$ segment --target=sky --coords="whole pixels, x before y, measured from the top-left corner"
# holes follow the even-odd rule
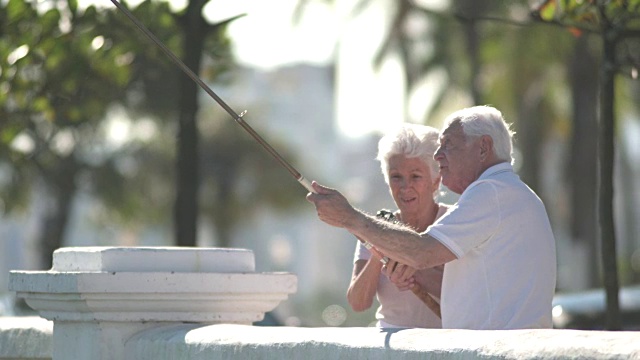
[[[374,132],[383,133],[405,121],[422,122],[425,114],[432,103],[433,88],[440,86],[447,80],[436,72],[419,82],[420,86],[411,95],[405,92],[405,82],[403,66],[398,56],[388,56],[379,68],[374,69],[372,61],[391,26],[396,0],[373,0],[358,14],[353,10],[362,0],[308,1],[300,19],[294,24],[294,9],[301,0],[211,0],[204,12],[210,20],[216,22],[243,13],[247,15],[235,21],[228,28],[238,62],[268,71],[279,67],[298,63],[328,65],[335,60],[336,70],[336,121],[339,131],[349,137],[360,137]],[[437,11],[447,7],[447,0],[414,0]],[[407,96],[409,100],[406,109],[404,103]],[[183,0],[171,0],[177,5]]]
[[[283,66],[300,63],[319,65],[329,65],[335,60],[336,69],[335,102],[336,125],[343,135],[355,138],[375,132],[383,132],[400,123],[406,118],[403,103],[405,95],[402,65],[397,58],[391,57],[384,62],[380,69],[373,69],[372,60],[388,29],[394,0],[375,0],[358,15],[354,15],[353,8],[360,0],[340,0],[330,4],[318,1],[308,1],[299,21],[294,21],[294,12],[299,0],[212,0],[204,13],[212,23],[243,13],[247,15],[233,22],[227,29],[232,40],[235,54],[239,63],[268,71]]]
[[[378,72],[372,68],[371,60],[386,31],[386,27],[378,25],[388,23],[388,3],[393,0],[374,1],[359,17],[352,14],[354,2],[349,0],[337,1],[334,5],[313,1],[308,2],[299,20],[294,23],[294,12],[299,0],[262,1],[258,0],[212,0],[205,12],[211,21],[219,21],[244,12],[248,15],[231,24],[228,29],[238,62],[268,71],[278,67],[299,63],[319,65],[329,65],[336,59],[336,122],[341,133],[350,137],[359,137],[375,131],[381,131],[403,120],[403,89],[402,69],[397,59],[389,59]]]
[[[233,39],[233,43],[235,54],[239,62],[245,65],[252,66],[266,70],[271,70],[283,65],[302,62],[321,65],[329,64],[332,60],[334,47],[339,29],[335,26],[336,20],[331,7],[326,4],[311,2],[297,24],[294,24],[294,9],[299,0],[278,0],[274,1],[256,0],[211,0],[205,8],[205,15],[212,23],[241,14],[247,15],[236,20],[228,27],[229,36]]]
[[[361,0],[337,0],[333,2],[308,0],[305,9],[298,21],[294,21],[294,12],[300,0],[210,0],[204,10],[205,16],[211,23],[224,20],[240,14],[246,15],[231,23],[228,28],[237,63],[268,71],[294,64],[330,65],[336,59],[336,124],[340,132],[349,137],[359,137],[375,132],[383,132],[405,121],[420,122],[429,102],[424,94],[429,92],[430,83],[426,82],[422,90],[417,91],[420,101],[410,101],[406,112],[404,106],[405,82],[403,69],[398,57],[389,56],[378,70],[373,68],[372,59],[389,28],[395,0],[374,0],[361,13],[354,15],[353,7]],[[170,0],[173,10],[179,10],[186,6],[188,0]],[[114,6],[107,0],[80,0],[89,3],[103,1],[108,6]],[[133,5],[142,0],[128,0],[129,4]],[[430,0],[431,6],[444,0]]]

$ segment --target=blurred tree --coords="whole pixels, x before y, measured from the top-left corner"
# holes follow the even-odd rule
[[[199,149],[200,139],[197,123],[197,118],[199,109],[198,86],[191,78],[181,73],[177,78],[178,95],[177,100],[177,120],[176,183],[176,194],[173,213],[174,217],[174,229],[175,243],[180,246],[195,246],[197,241],[197,227],[199,215],[198,199],[200,183],[199,163],[200,155]],[[187,3],[185,11],[175,17],[181,31],[180,38],[182,61],[194,74],[200,74],[202,70],[202,61],[205,53],[213,57],[215,64],[207,71],[212,81],[227,70],[232,57],[229,51],[229,42],[226,36],[226,25],[242,15],[214,24],[209,24],[203,15],[203,9],[209,0],[192,0]],[[164,59],[169,64],[169,59],[163,54]],[[205,48],[212,49],[206,53]]]
[[[260,166],[265,163],[261,161],[253,161],[254,168],[263,170],[252,175],[263,177],[262,188],[252,192],[249,198],[235,186],[244,174],[239,170],[244,162],[260,157],[254,150],[255,146],[248,134],[237,131],[228,131],[231,118],[221,120],[225,125],[219,126],[220,134],[213,134],[212,143],[203,144],[206,148],[205,157],[200,154],[201,140],[197,122],[200,105],[198,94],[199,86],[187,76],[181,74],[179,81],[176,175],[176,198],[174,206],[174,221],[175,243],[180,246],[196,246],[199,212],[203,206],[211,216],[220,246],[228,246],[230,241],[230,231],[239,220],[239,216],[247,217],[257,205],[265,201],[276,208],[289,206],[292,202],[291,191],[278,185],[285,172],[279,168]],[[203,15],[203,9],[209,0],[190,0],[187,5],[186,9],[177,19],[182,31],[182,50],[184,64],[196,74],[204,72],[210,80],[216,79],[229,69],[231,56],[225,30],[226,25],[244,15],[239,15],[215,24],[209,24]],[[200,206],[198,201],[200,186],[204,180],[211,180],[208,187],[209,192],[204,205]],[[212,61],[205,71],[203,64],[204,55],[208,55]],[[203,163],[207,165],[208,179],[203,179],[201,168]],[[217,111],[226,115],[219,107]]]
[[[637,77],[637,72],[640,65],[640,56],[637,51],[640,47],[640,1],[597,1],[585,2],[577,0],[560,1],[548,0],[538,6],[533,14],[539,20],[567,27],[577,33],[586,32],[600,34],[602,43],[602,57],[600,69],[600,108],[599,125],[600,135],[599,139],[598,194],[600,232],[599,236],[602,248],[602,258],[604,277],[604,284],[607,296],[607,330],[617,330],[621,328],[618,295],[619,287],[613,211],[613,176],[615,124],[615,75],[619,73]]]
[[[305,190],[297,186],[294,178],[284,169],[235,123],[216,115],[206,126],[202,126],[203,141],[202,146],[203,155],[201,164],[202,172],[201,176],[203,185],[202,194],[203,203],[200,208],[214,226],[216,232],[217,246],[228,248],[231,244],[231,232],[236,226],[249,220],[253,214],[266,206],[275,211],[284,211],[296,205],[304,205],[305,201],[299,201]],[[286,160],[291,162],[296,160],[295,156],[287,151],[283,143],[270,139],[270,143]],[[292,184],[284,187],[283,184]],[[259,109],[252,112],[258,113]]]
[[[587,37],[581,36],[575,41],[575,46],[567,64],[567,71],[571,88],[572,102],[572,119],[571,146],[567,163],[571,206],[570,224],[571,239],[585,250],[588,264],[598,264],[597,218],[596,213],[597,204],[595,195],[597,191],[597,145],[598,131],[597,127],[598,87],[598,60],[595,55],[592,42]],[[587,266],[589,287],[597,287],[600,283],[599,266]]]
[[[186,76],[179,76],[179,92],[176,173],[176,196],[174,208],[174,221],[175,243],[180,246],[195,246],[197,241],[198,205],[198,194],[200,182],[198,161],[199,157],[199,136],[196,119],[199,107],[198,92],[198,86]],[[178,19],[182,30],[182,38],[183,62],[195,73],[200,74],[205,39],[215,28],[204,19],[202,11],[208,0],[189,0],[185,13]]]
[[[470,93],[473,104],[482,104],[482,96],[480,92],[480,38],[482,34],[475,19],[467,14],[482,14],[490,8],[488,0],[469,1],[465,0],[453,2],[450,9],[445,11],[436,11],[426,4],[408,0],[397,1],[392,24],[386,37],[383,41],[374,60],[375,66],[380,66],[386,56],[397,51],[400,55],[406,72],[407,90],[410,93],[416,89],[424,78],[436,71],[444,71],[446,79],[442,87],[435,89],[436,93],[432,95],[435,99],[433,108],[426,111],[425,120],[442,107],[447,105],[448,96],[458,91]],[[363,0],[356,9],[356,13],[361,10],[373,0]],[[450,14],[457,11],[461,12],[455,16]]]
[[[420,80],[435,72],[444,70],[447,79],[441,87],[436,90],[434,106],[425,115],[426,119],[441,109],[451,105],[449,101],[451,95],[460,92],[470,95],[471,105],[496,104],[514,124],[518,133],[518,147],[521,151],[522,159],[519,172],[525,182],[535,190],[539,190],[540,167],[545,126],[553,123],[555,119],[552,96],[547,90],[556,80],[543,74],[549,70],[550,61],[560,62],[557,43],[543,43],[538,40],[544,35],[541,30],[523,26],[526,19],[512,19],[514,12],[527,14],[526,7],[520,2],[506,3],[486,0],[478,1],[459,0],[452,2],[448,9],[435,11],[428,4],[411,1],[399,1],[389,33],[374,61],[378,65],[382,63],[382,59],[391,52],[399,51],[406,70],[408,93],[413,92],[420,84]],[[365,0],[361,4],[371,2]]]
[[[177,117],[195,127],[189,116],[197,116],[197,93],[194,89],[193,99],[178,98],[175,94],[180,79],[185,78],[157,47],[149,44],[115,8],[98,11],[92,6],[81,11],[74,0],[61,0],[46,4],[12,0],[4,4],[0,16],[0,188],[5,212],[10,212],[26,208],[33,200],[33,194],[46,194],[38,241],[42,267],[50,267],[51,252],[62,245],[74,195],[80,190],[90,193],[104,205],[97,219],[105,224],[119,223],[134,227],[141,222],[165,226],[169,223],[166,215],[173,200],[175,168],[168,166],[176,154],[169,146],[176,140],[168,135],[180,127],[170,119]],[[288,197],[281,192],[282,188],[268,189],[276,182],[267,184],[260,194],[252,193],[249,198],[237,187],[225,187],[206,201],[205,210],[223,234],[218,236],[223,244],[228,244],[228,234],[238,215],[235,196],[243,198],[245,218],[255,204],[274,201],[276,208],[286,207]],[[178,158],[194,167],[204,161],[207,176],[226,184],[243,183],[234,176],[245,176],[248,170],[230,171],[214,162],[235,156],[239,164],[254,162],[255,150],[246,144],[247,134],[225,131],[224,146],[205,144],[215,155],[194,159],[184,153]],[[130,11],[175,53],[195,53],[180,47],[184,42],[177,23],[190,22],[184,16],[173,14],[166,2],[145,1]],[[219,81],[232,65],[229,40],[224,29],[233,18],[214,25],[207,25],[208,36],[199,43],[198,56],[211,60],[204,66],[198,65],[207,79]],[[282,173],[279,168],[257,161],[255,178],[278,179]],[[118,126],[123,127],[123,139],[109,140],[109,132]],[[198,130],[179,131],[181,141],[190,142],[189,134],[198,137]],[[205,141],[217,141],[216,133],[208,135]],[[175,202],[175,210],[188,206],[181,202]],[[189,81],[182,82],[183,86],[196,86]],[[231,124],[231,119],[222,119],[224,125]],[[211,114],[223,112],[217,108]]]
[[[150,63],[135,61],[135,46],[129,40],[129,34],[107,13],[97,11],[93,6],[80,11],[75,0],[62,0],[48,3],[26,2],[19,0],[11,0],[2,4],[0,28],[0,98],[0,156],[7,179],[2,188],[6,212],[25,206],[31,194],[44,194],[42,221],[37,242],[41,252],[41,265],[48,268],[51,264],[51,253],[62,244],[74,196],[86,175],[92,172],[119,176],[113,159],[130,149],[114,147],[104,140],[104,129],[98,125],[105,117],[113,103],[128,101],[126,89],[135,83],[137,71]]]

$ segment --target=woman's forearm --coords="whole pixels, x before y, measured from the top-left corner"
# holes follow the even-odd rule
[[[351,283],[347,292],[347,299],[353,310],[358,312],[366,310],[372,306],[374,297],[376,292],[382,265],[378,260],[371,258],[364,263],[356,264],[354,267],[354,272]],[[363,262],[365,260],[359,260]]]

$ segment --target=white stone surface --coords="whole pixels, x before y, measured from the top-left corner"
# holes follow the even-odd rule
[[[415,329],[384,331],[374,328],[320,328],[262,327],[228,324],[209,325],[189,324],[152,324],[135,329],[123,328],[125,323],[92,323],[88,326],[71,322],[65,321],[57,341],[64,341],[69,347],[56,350],[53,359],[133,359],[142,360],[267,359],[387,359],[391,360],[422,359],[456,360],[461,359],[503,360],[518,359],[591,359],[595,360],[640,359],[640,332],[579,331],[575,330],[524,330],[490,331]],[[52,355],[52,322],[32,317],[0,317],[0,360],[50,359]],[[80,350],[86,353],[106,353],[111,357],[77,357]],[[124,344],[120,350],[109,346],[115,337]]]
[[[248,324],[261,320],[266,312],[272,310],[297,289],[297,279],[295,275],[286,273],[257,273],[235,274],[203,273],[117,273],[84,273],[21,271],[11,273],[10,289],[17,291],[19,297],[24,297],[29,306],[39,311],[42,317],[52,320],[75,321],[171,321],[209,323],[235,323]]]
[[[37,310],[44,317],[52,320],[71,321],[182,322],[250,324],[263,318],[265,312],[272,310],[297,289],[297,276],[287,273],[255,273],[253,251],[243,249],[158,247],[75,247],[58,249],[54,253],[52,271],[13,271],[10,276],[9,288],[25,299],[28,305]]]
[[[53,360],[85,359],[100,360],[120,360],[125,358],[124,345],[129,338],[140,331],[185,322],[208,324],[224,323],[249,324],[263,319],[265,313],[273,309],[297,289],[297,276],[287,273],[254,273],[254,256],[250,250],[210,248],[133,248],[89,247],[59,249],[54,254],[52,271],[11,271],[9,289],[13,291],[44,318],[54,321],[53,344]]]
[[[69,247],[58,249],[54,252],[52,270],[60,272],[79,271],[132,272],[196,272],[219,273],[242,273],[255,271],[255,259],[252,251],[245,249],[221,248],[158,247]]]
[[[185,324],[152,329],[134,336],[126,345],[126,352],[129,359],[147,360],[192,359],[301,359],[309,360],[319,359],[388,359],[392,360],[417,359],[501,359],[640,359],[640,332],[620,332],[557,330],[515,330],[493,331],[414,329],[384,331],[374,328],[306,328],[284,327],[256,327],[224,324],[207,326],[189,325]]]
[[[13,359],[51,359],[52,353],[52,343],[53,323],[39,317],[0,317],[0,359],[4,360]]]

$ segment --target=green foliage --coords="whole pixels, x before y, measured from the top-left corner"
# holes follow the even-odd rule
[[[40,181],[51,184],[51,192],[61,192],[55,188],[68,180],[59,169],[75,164],[73,185],[82,188],[101,201],[102,211],[92,219],[102,224],[171,224],[171,210],[174,199],[174,120],[177,116],[178,78],[183,75],[158,47],[152,43],[116,8],[97,9],[94,5],[80,11],[75,0],[65,1],[66,8],[43,9],[41,3],[18,0],[10,0],[0,7],[0,44],[0,171],[3,175],[0,192],[6,212],[24,208],[33,192],[32,185]],[[246,218],[256,203],[271,202],[277,209],[291,205],[291,192],[282,191],[281,182],[290,181],[295,190],[298,186],[282,169],[275,167],[263,152],[238,129],[231,119],[222,119],[225,124],[220,133],[205,137],[205,194],[204,210],[223,231],[229,231],[240,217]],[[130,11],[179,58],[182,52],[183,32],[177,24],[178,15],[171,13],[168,2],[145,1]],[[229,39],[226,34],[226,26],[231,20],[211,26],[204,47],[208,62],[202,78],[218,82],[233,65]],[[124,144],[112,145],[105,137],[110,113],[115,109],[131,117],[130,126],[150,129],[154,136],[139,140],[134,135]],[[263,178],[268,187],[232,187],[228,195],[226,184],[240,184],[238,177]],[[66,139],[68,148],[60,149],[60,138]]]
[[[565,27],[575,36],[580,36],[586,33],[593,33],[606,36],[608,40],[616,43],[615,67],[620,73],[636,79],[640,62],[640,0],[596,1],[564,0],[547,0],[542,3],[532,12],[533,18],[543,22],[556,24]],[[614,66],[614,63],[607,66]]]
[[[570,26],[574,26],[580,29],[599,32],[608,27],[615,27],[621,30],[626,29],[640,29],[640,3],[638,0],[594,1],[570,0],[546,0],[534,9],[533,15],[541,20],[548,22],[554,22]]]
[[[113,9],[99,10],[92,6],[80,11],[76,0],[60,1],[61,7],[47,8],[47,3],[11,0],[0,6],[0,62],[0,165],[7,181],[0,184],[0,191],[6,211],[23,208],[33,191],[31,185],[43,180],[55,194],[60,190],[67,178],[60,170],[63,164],[74,164],[78,167],[70,171],[79,177],[71,183],[86,187],[107,205],[119,208],[125,213],[122,219],[140,218],[154,211],[141,212],[150,201],[144,199],[146,192],[137,192],[126,182],[136,180],[113,164],[121,162],[120,158],[140,150],[140,144],[133,143],[115,148],[106,141],[102,124],[108,113],[117,104],[129,105],[141,115],[145,109],[154,109],[154,114],[166,114],[175,104],[170,95],[176,87],[167,87],[176,71],[153,46],[142,47],[140,39],[135,37],[129,20]],[[176,47],[180,40],[167,3],[148,2],[133,10],[135,14],[146,21],[171,46]],[[81,180],[92,179],[96,181],[88,185]],[[145,170],[141,174],[154,174],[153,170]],[[170,208],[170,200],[166,201],[164,209]],[[158,94],[164,98],[148,100]]]
[[[261,204],[268,204],[270,208],[276,211],[284,211],[296,205],[305,205],[300,200],[305,191],[288,172],[245,132],[228,117],[213,116],[206,121],[215,128],[209,132],[205,131],[202,141],[202,209],[205,216],[211,219],[218,232],[219,246],[228,246],[229,233],[236,225],[249,218],[253,212],[259,209]],[[287,151],[283,143],[269,139],[269,143],[288,161],[295,163],[296,157]],[[210,112],[221,114],[218,110]]]

